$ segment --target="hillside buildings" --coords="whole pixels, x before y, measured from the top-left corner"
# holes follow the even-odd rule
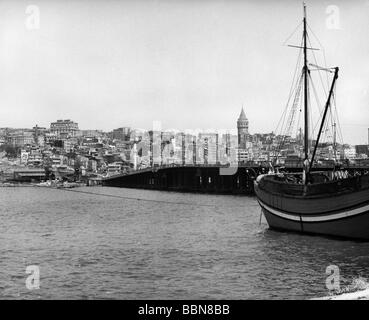
[[[69,120],[57,120],[56,122],[52,122],[50,125],[50,133],[55,135],[59,138],[61,139],[66,138],[79,136],[78,135],[79,132],[78,123],[72,121],[68,119]]]
[[[286,166],[301,161],[303,150],[301,136],[293,137],[276,135],[272,133],[258,133],[250,134],[249,129],[249,123],[243,107],[239,116],[236,121],[237,129],[237,134],[232,134],[228,132],[207,132],[187,133],[175,131],[147,130],[124,127],[117,128],[109,132],[104,132],[100,130],[80,130],[77,122],[70,120],[58,120],[50,124],[50,128],[41,127],[37,125],[30,129],[0,128],[0,153],[2,158],[8,158],[22,166],[35,167],[54,168],[66,166],[83,174],[114,174],[126,171],[166,165],[228,165],[235,166],[252,162],[257,164],[264,165],[278,158],[278,163]],[[369,155],[368,145],[335,145],[321,143],[317,156],[318,161],[331,161],[335,159],[351,161],[366,160]]]

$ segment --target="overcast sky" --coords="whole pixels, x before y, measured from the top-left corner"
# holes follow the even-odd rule
[[[31,127],[36,124],[47,127],[57,119],[71,119],[78,122],[80,129],[95,129],[109,130],[123,126],[151,128],[154,120],[161,120],[163,128],[174,128],[179,130],[202,128],[234,129],[242,104],[249,120],[250,133],[270,132],[275,129],[287,100],[298,50],[282,45],[302,19],[302,5],[301,1],[104,1],[69,1],[65,0],[31,1],[0,1],[0,127]],[[340,67],[340,76],[337,85],[337,102],[344,139],[349,143],[367,143],[369,122],[369,0],[350,1],[307,1],[309,23],[325,49],[328,65]],[[30,4],[38,6],[40,17],[39,29],[34,19],[34,7],[26,9]],[[327,8],[334,4],[339,10],[339,16]],[[298,44],[299,35],[287,43]]]

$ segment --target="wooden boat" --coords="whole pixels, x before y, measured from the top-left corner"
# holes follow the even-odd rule
[[[254,184],[255,192],[263,213],[270,228],[280,230],[358,239],[369,240],[369,175],[365,174],[354,176],[341,175],[340,177],[332,178],[336,175],[313,171],[313,166],[318,146],[327,114],[331,104],[333,91],[338,75],[338,67],[325,69],[334,74],[325,106],[314,148],[310,151],[309,144],[308,101],[308,80],[310,71],[307,60],[307,49],[306,8],[304,4],[303,33],[303,41],[304,65],[302,71],[302,79],[304,91],[304,163],[302,173],[298,174],[273,172],[269,174],[258,176]]]

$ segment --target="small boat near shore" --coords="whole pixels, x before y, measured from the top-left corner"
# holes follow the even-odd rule
[[[0,183],[0,187],[15,187],[20,186],[23,184],[16,183],[6,182],[2,182],[4,183]]]
[[[86,184],[81,182],[73,182],[65,181],[53,180],[49,180],[47,181],[42,182],[35,184],[32,185],[35,186],[42,187],[59,188],[57,189],[65,188],[69,189],[70,188],[74,188],[84,186],[86,186]]]
[[[310,65],[307,59],[307,51],[314,48],[307,47],[307,33],[306,8],[304,4],[303,33],[303,43],[301,47],[304,61],[298,89],[296,91],[296,97],[302,90],[303,94],[304,128],[304,150],[303,171],[299,174],[272,172],[258,176],[254,184],[254,189],[260,206],[270,228],[278,230],[298,232],[309,234],[316,234],[354,239],[369,240],[369,174],[360,174],[352,176],[339,174],[337,168],[329,174],[314,172],[315,157],[322,133],[326,126],[327,114],[330,109],[334,94],[334,90],[339,71],[338,67],[333,68],[319,67],[319,69],[333,74],[319,129],[314,148],[310,149],[311,139],[309,141],[309,108],[310,104],[309,97]],[[317,71],[318,66],[314,65]]]
[[[60,188],[74,188],[79,186],[81,185],[75,182],[68,182],[66,181],[62,183],[59,187]]]

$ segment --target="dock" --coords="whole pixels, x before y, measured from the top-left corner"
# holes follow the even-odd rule
[[[178,165],[178,164],[155,166],[143,169],[135,170],[102,178],[102,186],[149,189],[159,190],[204,193],[227,194],[243,194],[250,195],[254,193],[253,183],[257,176],[268,172],[269,166],[266,164],[247,163],[234,166],[217,164],[211,165],[205,165],[201,164],[193,165]],[[368,166],[359,166],[346,166],[342,168],[352,173],[356,171],[363,173],[368,170]],[[302,165],[290,165],[284,169],[290,172],[298,172],[302,170]],[[313,170],[320,171],[328,171],[333,169],[332,166],[326,166],[318,166]]]

